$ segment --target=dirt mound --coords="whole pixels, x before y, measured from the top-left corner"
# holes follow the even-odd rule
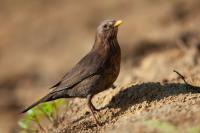
[[[199,0],[178,0],[170,1],[156,0],[108,1],[106,0],[85,2],[87,1],[61,0],[56,2],[52,0],[29,1],[23,0],[14,1],[12,0],[2,0],[0,5],[1,9],[0,18],[0,82],[0,131],[4,133],[17,132],[17,121],[23,116],[18,114],[23,108],[49,92],[48,88],[63,76],[65,72],[71,68],[76,62],[88,52],[93,42],[96,26],[103,20],[112,18],[121,19],[125,22],[119,30],[118,38],[122,51],[122,60],[121,71],[116,83],[117,87],[115,90],[110,89],[97,95],[93,100],[95,106],[101,110],[95,114],[103,125],[97,128],[90,113],[89,113],[84,99],[77,99],[69,100],[69,108],[64,114],[60,114],[63,119],[59,123],[57,129],[53,126],[49,125],[49,132],[127,132],[127,130],[138,132],[162,132],[163,129],[170,129],[166,132],[189,132],[185,130],[198,130],[199,126],[195,126],[199,123],[199,105],[200,95],[194,90],[186,88],[187,87],[181,79],[172,70],[177,70],[186,77],[187,82],[194,86],[200,86],[200,71],[199,67],[200,59],[200,29],[199,25],[200,19],[200,4]]]
[[[163,121],[174,125],[178,129],[174,129],[178,132],[187,132],[191,127],[198,126],[200,119],[200,113],[199,109],[200,105],[200,89],[199,84],[200,80],[199,76],[195,76],[191,73],[198,75],[199,71],[198,69],[198,65],[193,65],[193,68],[185,59],[188,55],[186,52],[185,56],[179,56],[173,59],[179,59],[179,62],[171,60],[171,65],[176,66],[183,66],[183,64],[186,64],[183,70],[187,71],[193,79],[189,78],[186,78],[187,82],[194,86],[189,86],[183,82],[176,73],[172,71],[168,73],[164,73],[164,75],[167,76],[160,79],[164,79],[158,82],[142,82],[138,79],[141,77],[136,78],[135,83],[131,83],[127,85],[122,83],[116,89],[103,92],[95,97],[93,101],[98,108],[100,108],[100,111],[96,113],[100,122],[102,123],[102,127],[96,127],[96,126],[92,117],[85,106],[85,101],[78,99],[72,101],[71,107],[74,109],[68,113],[69,115],[65,117],[67,119],[59,127],[56,131],[55,128],[50,129],[51,131],[65,133],[72,132],[126,132],[134,130],[136,132],[162,132],[162,130],[154,129],[152,125],[148,126],[148,121],[151,120]],[[169,51],[171,54],[170,56],[174,56],[181,52],[181,50],[177,48],[177,49],[167,51],[159,53],[160,52],[153,53],[149,56],[144,59],[145,61],[150,60],[149,62],[156,60],[162,60],[162,63],[156,63],[152,66],[147,66],[144,72],[141,65],[134,71],[140,71],[139,75],[140,74],[147,71],[148,67],[152,67],[157,68],[162,67],[162,70],[168,69],[168,65],[165,65],[170,61],[165,57],[168,56],[169,58]],[[154,68],[154,72],[151,73],[144,75],[147,76],[146,81],[148,81],[150,76],[152,78],[156,79],[155,74],[159,75]],[[144,80],[144,77],[140,78]],[[71,116],[77,116],[72,118]],[[183,126],[186,130],[183,130]],[[150,74],[153,73],[152,77]]]

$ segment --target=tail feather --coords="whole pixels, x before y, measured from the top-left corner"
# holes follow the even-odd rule
[[[37,105],[41,103],[53,100],[58,99],[56,98],[54,93],[51,93],[42,98],[38,101],[34,103],[22,111],[21,113],[25,113],[26,112]]]

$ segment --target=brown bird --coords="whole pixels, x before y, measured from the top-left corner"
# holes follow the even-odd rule
[[[95,38],[95,41],[93,46],[89,53],[84,57],[67,73],[65,75],[58,83],[50,88],[55,88],[51,92],[21,112],[23,113],[27,111],[37,105],[41,103],[50,101],[55,100],[61,98],[75,98],[73,97],[87,98],[87,104],[97,124],[99,125],[99,123],[94,115],[94,111],[97,110],[93,105],[91,101],[94,95],[107,89],[113,86],[113,83],[117,78],[119,74],[120,68],[121,56],[121,52],[120,47],[117,40],[118,27],[122,22],[121,20],[115,21],[117,20],[105,20],[98,26]]]

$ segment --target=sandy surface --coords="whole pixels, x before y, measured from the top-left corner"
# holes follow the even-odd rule
[[[92,45],[94,40],[94,34],[97,26],[102,20],[111,18],[122,19],[125,23],[120,27],[118,37],[122,52],[122,61],[120,74],[116,82],[117,88],[108,90],[97,95],[93,100],[94,105],[101,110],[95,114],[103,125],[97,128],[93,119],[88,111],[85,99],[69,99],[69,109],[65,111],[65,114],[59,114],[63,119],[59,123],[57,129],[51,125],[46,126],[48,132],[57,132],[61,133],[76,132],[136,132],[167,132],[154,127],[151,122],[152,119],[170,124],[175,127],[174,132],[186,132],[199,129],[200,115],[199,107],[200,105],[200,94],[196,91],[200,85],[200,71],[199,67],[200,51],[200,29],[199,25],[200,19],[200,4],[199,0],[176,0],[172,1],[156,0],[138,0],[109,1],[105,0],[99,1],[83,2],[71,0],[61,0],[58,2],[51,0],[46,1],[6,0],[2,0],[0,6],[0,96],[0,132],[5,133],[14,133],[18,132],[17,121],[24,115],[19,115],[18,112],[49,92],[48,88],[62,77],[66,71],[70,69],[76,62],[88,52]],[[193,87],[187,87],[177,74],[173,72],[174,69],[179,71]]]
[[[117,88],[113,90],[111,89],[98,95],[94,98],[93,102],[97,108],[102,109],[96,114],[99,120],[103,125],[100,127],[96,127],[92,116],[88,112],[85,102],[87,102],[80,99],[76,99],[71,101],[71,107],[76,110],[70,111],[66,117],[66,121],[61,124],[58,129],[52,131],[64,133],[73,132],[109,132],[113,133],[117,132],[123,132],[127,133],[132,132],[162,132],[152,128],[148,126],[145,122],[149,120],[157,120],[171,123],[172,125],[176,126],[179,132],[186,132],[192,127],[199,126],[200,118],[200,113],[199,109],[200,105],[200,88],[198,87],[199,83],[199,77],[195,77],[192,81],[189,77],[185,79],[193,86],[188,86],[181,80],[177,74],[172,71],[168,73],[165,73],[166,77],[163,76],[163,80],[156,82],[150,82],[149,77],[154,76],[150,72],[148,78],[143,77],[141,79],[149,82],[140,81],[138,76],[134,83],[126,84],[126,80],[125,82],[120,84]],[[160,65],[149,66],[148,69],[151,69],[151,67],[162,67],[162,70],[168,69],[168,66],[161,65],[169,62],[164,57],[170,54],[168,53],[178,53],[181,51],[177,49],[178,50],[170,50],[165,52],[153,54],[144,60],[158,60],[162,58],[162,64]],[[193,71],[189,71],[191,77],[193,72],[198,76],[199,70],[194,66],[192,70]],[[175,65],[188,64],[185,60],[181,62],[175,62],[170,65]],[[139,74],[146,73],[146,70],[142,72],[141,67],[136,68],[136,70]],[[182,71],[189,69],[190,65],[186,65]],[[183,57],[176,58],[181,60]],[[159,72],[156,76],[160,77]],[[187,53],[184,57],[188,56]],[[76,116],[72,117],[69,116]]]

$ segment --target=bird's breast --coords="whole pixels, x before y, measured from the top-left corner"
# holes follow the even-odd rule
[[[108,52],[108,56],[106,65],[104,72],[105,70],[105,79],[107,82],[107,86],[110,87],[117,78],[119,74],[120,70],[121,58],[121,51],[119,45],[117,41],[113,41],[110,45],[110,48]]]

